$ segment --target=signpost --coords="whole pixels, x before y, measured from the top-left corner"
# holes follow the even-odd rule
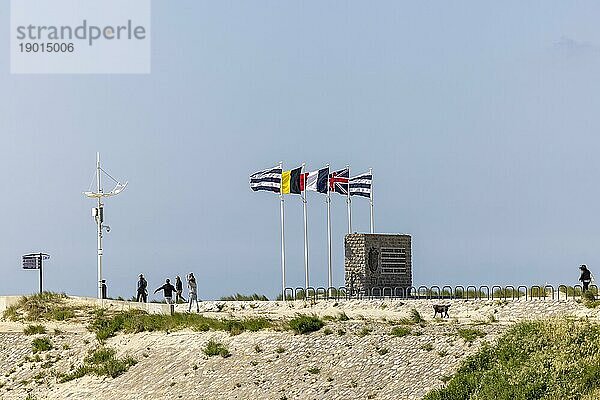
[[[43,291],[43,261],[49,259],[50,255],[43,253],[31,253],[22,256],[22,268],[28,270],[35,269],[39,269],[39,290],[41,294]]]

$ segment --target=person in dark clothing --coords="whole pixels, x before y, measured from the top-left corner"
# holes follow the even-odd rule
[[[172,304],[172,295],[176,290],[176,288],[171,284],[169,279],[166,279],[166,283],[160,287],[155,290],[154,293],[156,293],[161,290],[163,290],[165,300],[167,304]]]
[[[139,278],[137,285],[137,296],[136,301],[139,302],[141,301],[145,303],[147,302],[147,282],[142,273],[141,275],[140,273]]]
[[[582,283],[583,288],[583,292],[587,291],[589,287],[589,285],[592,279],[591,274],[591,273],[585,264],[582,264],[580,267],[581,273],[579,279]]]
[[[180,276],[176,276],[176,286],[175,284],[176,290],[176,298],[175,303],[179,304],[179,300],[180,300],[185,303],[187,300],[183,298],[182,294],[183,292],[183,287],[182,282]]]

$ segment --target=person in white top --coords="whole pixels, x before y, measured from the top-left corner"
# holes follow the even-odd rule
[[[192,272],[191,274],[191,271],[187,277],[187,282],[189,294],[189,303],[188,312],[191,312],[192,302],[195,301],[196,303],[197,312],[199,313],[199,307],[197,293],[197,285],[196,280]]]

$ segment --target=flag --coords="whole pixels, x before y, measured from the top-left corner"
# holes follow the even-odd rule
[[[345,168],[334,172],[329,175],[329,191],[345,195],[349,194],[348,192],[349,168],[350,167]]]
[[[281,194],[301,194],[302,189],[301,180],[301,176],[302,166],[295,169],[282,172],[281,185]]]
[[[306,191],[315,191],[321,193],[327,193],[328,189],[328,183],[329,167],[310,172],[306,174]]]
[[[372,174],[369,172],[350,178],[349,182],[350,188],[350,195],[352,196],[357,195],[355,196],[371,197],[372,189]]]
[[[256,172],[250,176],[250,186],[253,191],[270,191],[280,193],[281,187],[282,169],[280,165],[276,167]]]

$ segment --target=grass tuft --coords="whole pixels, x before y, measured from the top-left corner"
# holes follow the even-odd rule
[[[238,293],[235,293],[237,294],[226,296],[224,296],[219,299],[222,301],[269,301],[269,299],[264,295],[257,294],[255,293],[250,295],[246,295]]]
[[[410,312],[410,321],[415,324],[419,324],[424,322],[425,321],[420,314],[416,309],[417,308],[412,308]]]
[[[296,317],[288,322],[288,326],[294,331],[299,334],[306,334],[312,332],[318,331],[324,326],[324,322],[316,316],[301,315]]]
[[[401,337],[409,335],[411,333],[411,329],[406,327],[400,326],[395,326],[397,327],[393,327],[390,333],[390,335],[397,337]]]
[[[485,333],[477,329],[467,328],[459,328],[457,331],[458,336],[460,337],[467,342],[471,343],[472,342],[478,338],[481,337],[485,336]]]
[[[138,362],[131,357],[127,357],[120,359],[116,357],[116,351],[111,348],[101,346],[94,350],[91,350],[84,359],[83,364],[70,373],[62,375],[59,382],[67,382],[91,374],[99,376],[108,376],[112,378],[116,378],[126,372],[129,368]]]
[[[42,352],[47,351],[53,349],[53,345],[51,341],[48,337],[39,337],[41,338],[37,338],[33,339],[32,344],[32,349],[34,353]]]
[[[273,322],[265,318],[249,318],[240,320],[234,319],[219,319],[209,318],[198,314],[178,313],[171,315],[149,314],[143,311],[137,310],[118,312],[108,316],[105,311],[99,310],[89,326],[89,330],[96,333],[97,340],[102,343],[108,338],[113,336],[118,332],[132,333],[162,331],[168,332],[187,328],[200,332],[205,332],[211,330],[226,331],[233,335],[238,335],[245,331],[255,332],[273,327]]]
[[[43,334],[47,333],[46,327],[40,324],[36,324],[38,325],[29,325],[25,327],[23,331],[25,335]]]
[[[219,355],[224,358],[229,357],[231,354],[226,346],[219,342],[217,342],[211,339],[206,345],[203,351],[206,355],[210,357]]]

